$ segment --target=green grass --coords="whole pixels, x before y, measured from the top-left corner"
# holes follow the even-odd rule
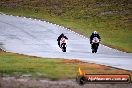
[[[7,75],[12,76],[21,76],[25,74],[26,75],[31,75],[31,76],[36,78],[37,77],[53,79],[61,79],[74,78],[76,76],[77,66],[76,64],[66,64],[62,63],[62,60],[64,59],[59,59],[43,58],[31,57],[29,56],[21,55],[10,53],[0,52],[0,75],[3,76]]]
[[[82,70],[86,70],[87,74],[118,74],[116,73],[123,74],[130,74],[132,77],[132,72],[127,71],[123,70],[115,69],[101,65],[89,63],[84,63],[78,60],[70,60],[55,58],[56,59],[50,58],[42,58],[30,56],[23,55],[12,53],[8,53],[1,51],[0,52],[0,77],[1,77],[11,76],[18,77],[26,75],[33,78],[44,78],[53,80],[66,79],[75,79],[77,75],[78,71],[78,67],[80,66]]]
[[[2,4],[0,7],[0,11],[5,13],[10,14],[22,16],[30,17],[34,18],[43,19],[47,21],[61,25],[71,29],[72,30],[89,37],[91,33],[95,30],[99,32],[102,38],[102,43],[108,46],[127,52],[132,52],[132,32],[131,27],[132,29],[131,20],[131,16],[130,9],[132,8],[129,0],[103,0],[54,0],[56,1],[48,0],[25,0],[21,2],[18,1],[20,0],[7,0],[9,1],[4,0],[2,1],[7,3],[3,6]],[[101,15],[101,13],[108,12],[110,11],[118,11],[118,13],[107,14]],[[119,12],[122,11],[126,11],[128,12],[121,13]],[[15,3],[15,5],[12,5],[12,3]]]

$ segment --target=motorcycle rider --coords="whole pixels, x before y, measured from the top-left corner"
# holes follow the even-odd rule
[[[60,41],[63,36],[64,38],[64,34],[63,33],[58,37],[57,41],[58,41],[59,48],[60,46]]]
[[[63,32],[58,38],[57,40],[58,42],[59,47],[61,47],[62,41],[66,43],[67,43],[68,38],[65,36],[64,36]]]
[[[66,36],[62,36],[62,38],[60,40],[60,48],[62,48],[62,45],[65,44],[66,45],[68,38]]]
[[[97,48],[98,50],[99,43],[101,40],[100,35],[96,32],[98,31],[94,31],[91,35],[90,38],[90,42],[92,50],[94,46],[93,42],[94,38],[96,42],[99,42],[95,44],[97,44]],[[97,52],[96,50],[95,54]],[[93,49],[92,52],[93,54]]]

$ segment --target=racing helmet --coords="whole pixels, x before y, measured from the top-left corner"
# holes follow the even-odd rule
[[[97,34],[97,31],[94,31],[93,34]]]

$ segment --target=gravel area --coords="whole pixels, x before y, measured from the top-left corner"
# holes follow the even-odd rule
[[[75,80],[73,79],[69,80],[71,79],[63,80],[53,81],[46,79],[36,79],[25,77],[20,78],[12,77],[1,77],[0,80],[0,88],[132,88],[132,84],[89,84],[81,85],[77,84]]]

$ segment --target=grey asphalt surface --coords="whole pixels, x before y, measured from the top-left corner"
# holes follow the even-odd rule
[[[40,21],[32,19],[20,17],[11,16],[0,14],[0,47],[8,52],[13,52],[28,55],[42,57],[57,58],[76,59],[77,59],[93,63],[95,63],[110,66],[114,67],[128,70],[132,70],[132,53],[126,53],[113,49],[110,48],[100,44],[98,52],[95,54],[91,53],[91,48],[89,43],[89,39],[79,35],[71,31],[59,26],[42,21]],[[62,33],[63,33],[68,37],[67,52],[62,52],[60,48],[58,47],[57,42],[57,37]]]

